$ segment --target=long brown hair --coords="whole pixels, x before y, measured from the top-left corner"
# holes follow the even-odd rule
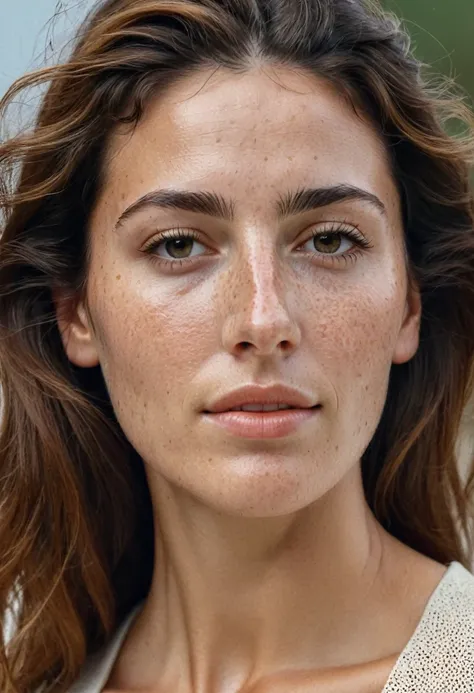
[[[0,247],[0,370],[3,413],[0,436],[0,610],[3,628],[15,604],[15,632],[0,645],[0,689],[6,693],[60,693],[69,687],[87,656],[102,646],[128,611],[147,595],[152,575],[154,543],[151,503],[143,463],[123,434],[114,415],[100,368],[80,369],[70,364],[63,349],[55,312],[54,291],[61,287],[73,301],[86,296],[89,255],[88,221],[103,180],[105,146],[116,123],[137,124],[150,98],[189,73],[207,67],[243,71],[260,62],[294,66],[332,81],[351,102],[356,112],[364,111],[386,143],[402,202],[410,274],[420,287],[423,307],[420,349],[408,364],[393,366],[386,405],[378,428],[361,462],[367,502],[381,524],[404,543],[444,564],[457,560],[468,568],[473,556],[471,527],[474,469],[465,482],[459,473],[455,449],[461,418],[474,382],[474,209],[469,174],[473,151],[472,116],[464,101],[445,85],[428,82],[409,49],[409,39],[398,21],[368,0],[107,0],[99,4],[79,30],[71,56],[62,64],[37,70],[15,81],[0,103],[3,120],[19,95],[31,87],[48,86],[32,129],[23,131],[0,143],[0,201],[4,221]],[[451,118],[459,133],[447,135]]]

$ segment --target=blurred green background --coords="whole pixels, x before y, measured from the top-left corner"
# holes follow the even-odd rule
[[[383,5],[404,19],[412,37],[416,55],[425,62],[430,64],[433,70],[455,77],[457,82],[470,94],[472,103],[474,95],[474,0],[384,0]]]

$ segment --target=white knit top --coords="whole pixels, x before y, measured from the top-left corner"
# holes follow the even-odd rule
[[[454,560],[450,565],[428,602],[423,614],[414,632],[398,659],[381,693],[474,693],[474,575]],[[100,651],[88,658],[76,683],[69,689],[70,693],[101,693],[109,677],[123,641],[134,619],[141,609],[143,601],[135,607],[118,628],[109,643]]]

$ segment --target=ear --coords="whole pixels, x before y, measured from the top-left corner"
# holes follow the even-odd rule
[[[409,279],[404,316],[395,347],[392,360],[393,364],[402,364],[408,362],[415,354],[419,346],[419,336],[422,308],[422,303],[419,288],[413,279]]]
[[[63,344],[67,357],[74,365],[85,368],[99,365],[99,355],[96,346],[96,339],[93,333],[91,322],[84,301],[78,301],[60,290],[54,290],[53,295],[53,301],[55,305],[57,322]]]

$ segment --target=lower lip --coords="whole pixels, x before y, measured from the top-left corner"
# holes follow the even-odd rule
[[[230,411],[219,413],[204,413],[206,418],[234,435],[247,438],[259,439],[280,438],[295,432],[305,422],[315,418],[321,407],[315,407],[310,409],[300,409],[282,410],[270,412],[256,412]]]

